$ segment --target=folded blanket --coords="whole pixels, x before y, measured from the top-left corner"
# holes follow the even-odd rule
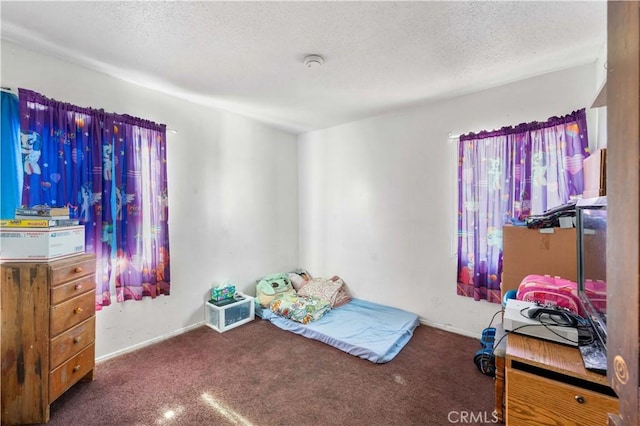
[[[347,292],[345,284],[341,278],[335,276],[330,279],[318,278],[312,279],[306,282],[298,291],[299,296],[320,298],[328,301],[332,307],[338,307],[348,302],[352,299]]]

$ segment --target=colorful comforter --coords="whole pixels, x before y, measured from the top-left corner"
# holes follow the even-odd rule
[[[316,297],[310,296],[306,297],[302,297],[293,293],[289,293],[276,296],[276,297],[270,304],[270,310],[275,314],[280,316],[303,324],[307,324],[312,321],[315,321],[321,318],[331,309],[331,305],[329,301]]]

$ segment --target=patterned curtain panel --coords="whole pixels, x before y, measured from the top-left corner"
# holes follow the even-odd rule
[[[55,101],[29,90],[19,89],[21,140],[24,181],[22,189],[22,206],[45,204],[52,206],[68,206],[85,227],[86,252],[95,253],[97,258],[96,277],[97,281],[96,304],[98,309],[110,304],[114,281],[118,301],[169,293],[169,255],[165,142],[165,127],[148,121]]]
[[[458,294],[497,303],[501,303],[500,286],[502,270],[502,228],[505,223],[522,221],[530,215],[543,213],[548,209],[567,203],[571,198],[583,194],[582,161],[589,155],[585,109],[563,117],[554,117],[543,123],[535,122],[488,132],[460,136],[458,174],[459,185],[458,196],[458,257],[457,290]]]
[[[165,127],[143,120],[126,116],[115,117],[111,127],[113,130],[113,146],[103,145],[113,163],[113,189],[115,196],[115,212],[113,216],[116,235],[116,289],[118,301],[134,299],[139,300],[144,296],[155,297],[160,294],[168,295],[170,288],[169,266],[167,177],[166,172]]]

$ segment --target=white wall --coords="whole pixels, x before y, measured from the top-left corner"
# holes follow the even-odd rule
[[[198,106],[136,86],[78,66],[20,48],[2,40],[1,85],[13,88],[21,87],[34,90],[48,97],[82,106],[89,106],[111,112],[125,113],[162,123],[178,130],[178,134],[168,133],[169,218],[171,261],[171,295],[137,302],[115,303],[97,313],[96,351],[99,359],[146,342],[172,334],[203,321],[203,302],[212,283],[230,279],[244,291],[255,294],[255,280],[267,273],[297,268],[297,158],[296,137],[240,116]]]
[[[500,306],[456,295],[456,275],[455,236],[457,161],[455,143],[448,143],[448,135],[497,128],[566,114],[589,105],[595,91],[594,65],[590,64],[456,98],[418,106],[394,113],[305,134],[299,137],[299,228],[300,264],[319,276],[341,275],[354,296],[396,306],[416,313],[428,323],[470,335],[478,335]]]
[[[394,113],[299,136],[296,150],[296,137],[240,116],[195,105],[130,84],[78,66],[23,49],[2,40],[1,86],[28,88],[58,100],[146,118],[179,130],[177,134],[168,133],[168,151],[172,292],[171,296],[112,305],[97,313],[97,358],[102,358],[172,334],[203,321],[203,302],[212,283],[231,278],[242,290],[253,294],[255,278],[301,265],[317,276],[340,275],[346,280],[354,296],[393,305],[418,313],[426,322],[465,334],[478,335],[499,306],[456,296],[455,218],[456,146],[446,140],[449,132],[456,134],[545,119],[587,106],[593,98],[596,82],[592,64],[448,100],[421,105]]]
[[[590,144],[593,150],[600,148],[606,148],[607,144],[607,107],[603,106],[595,110],[596,119],[594,121],[594,133],[596,136],[591,144]],[[596,88],[597,92],[606,83],[607,77],[607,44],[606,40],[600,51],[595,65],[596,79]]]

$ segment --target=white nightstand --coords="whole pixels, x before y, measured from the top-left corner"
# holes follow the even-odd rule
[[[251,321],[255,318],[255,313],[254,298],[242,293],[236,293],[236,301],[220,306],[216,305],[209,301],[205,302],[205,321],[206,325],[221,333]]]

